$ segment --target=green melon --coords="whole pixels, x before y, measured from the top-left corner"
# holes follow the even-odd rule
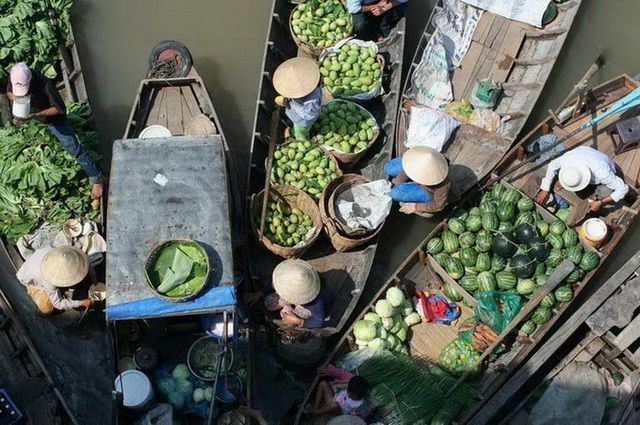
[[[545,274],[546,270],[546,264],[543,262],[541,262],[536,265],[536,266],[534,274],[537,275]]]
[[[574,283],[579,281],[582,277],[584,273],[579,267],[577,267],[563,280],[567,283]]]
[[[562,237],[564,245],[567,248],[574,246],[578,244],[579,244],[579,238],[578,234],[574,229],[568,228],[563,232]]]
[[[516,212],[516,206],[511,203],[503,203],[498,206],[496,213],[497,217],[502,222],[511,222],[515,218]]]
[[[510,233],[514,231],[514,227],[512,223],[508,222],[500,222],[498,227],[498,231],[501,232],[505,232]]]
[[[466,219],[465,224],[466,227],[469,231],[474,232],[478,232],[482,227],[482,220],[480,215],[473,215],[469,214],[471,215]]]
[[[584,252],[584,253],[580,262],[579,266],[582,270],[586,272],[590,271],[594,269],[599,265],[600,259],[596,253],[590,250]]]
[[[458,235],[462,234],[466,229],[463,220],[458,218],[453,218],[448,221],[448,229],[454,233]]]
[[[539,306],[534,312],[531,318],[532,322],[538,325],[545,323],[551,319],[553,313],[550,309],[545,307]]]
[[[492,272],[496,272],[501,271],[505,269],[507,264],[507,260],[504,258],[497,255],[493,255],[491,258],[491,270]]]
[[[516,287],[518,281],[516,276],[512,273],[508,271],[501,271],[495,274],[497,286],[502,290],[506,290],[511,289]]]
[[[495,213],[491,212],[485,212],[482,216],[482,226],[484,230],[488,231],[492,231],[497,230],[499,222],[499,221]]]
[[[547,240],[554,249],[562,249],[564,246],[564,242],[561,236],[557,235],[553,233],[549,233],[546,238]]]
[[[523,223],[527,223],[535,225],[536,218],[534,214],[529,211],[525,211],[527,212],[522,212],[516,217],[515,224],[517,226]]]
[[[469,216],[475,216],[480,217],[482,214],[482,212],[480,208],[478,207],[474,207],[469,210]]]
[[[551,309],[557,304],[556,299],[553,293],[549,293],[544,297],[540,303],[540,307],[541,306]]]
[[[495,183],[491,188],[491,192],[493,199],[495,199],[500,200],[502,195],[505,191],[506,187],[500,183]]]
[[[495,201],[492,200],[488,200],[480,204],[480,208],[483,213],[483,214],[488,213],[493,213],[495,214],[497,210],[497,205]]]
[[[446,230],[442,233],[441,237],[443,244],[444,251],[448,253],[452,253],[458,250],[460,247],[457,235],[451,231]]]
[[[480,272],[489,271],[491,268],[491,258],[489,254],[487,253],[479,253],[477,256],[477,260],[475,266],[476,269]]]
[[[563,251],[555,248],[552,248],[549,253],[546,260],[545,259],[545,263],[547,266],[547,272],[551,271],[563,261],[564,257]]]
[[[465,271],[463,265],[460,260],[454,257],[450,257],[447,262],[445,266],[445,270],[452,278],[457,280],[464,276]]]
[[[557,301],[557,302],[562,303],[570,302],[573,298],[574,295],[572,290],[571,285],[564,285],[559,287],[554,291],[554,295]]]
[[[462,296],[458,293],[455,287],[450,283],[446,283],[443,288],[443,292],[446,297],[451,301],[456,302],[462,300]]]
[[[476,262],[478,258],[478,252],[474,248],[468,247],[463,247],[459,252],[459,258],[461,262],[464,266],[472,267],[476,265]]]
[[[537,262],[526,255],[522,254],[518,254],[513,257],[510,262],[509,266],[512,273],[518,277],[523,278],[528,278],[534,275],[536,263]]]
[[[579,265],[581,261],[583,254],[583,248],[581,244],[577,244],[568,248],[566,252],[567,256],[574,264]]]
[[[563,234],[567,227],[566,228],[566,223],[562,220],[557,220],[550,224],[549,229],[550,233],[560,236]]]
[[[500,202],[505,203],[512,203],[517,204],[517,202],[521,199],[521,195],[517,190],[509,188],[508,188],[501,194],[500,201]]]
[[[517,203],[517,206],[518,210],[523,211],[530,211],[534,209],[535,207],[534,201],[530,198],[526,197],[522,197]]]
[[[460,279],[459,283],[462,288],[471,293],[472,293],[478,290],[477,276],[473,275],[466,274]]]
[[[536,259],[538,261],[544,261],[547,257],[550,251],[550,247],[548,243],[544,238],[537,236],[530,240],[529,245],[530,249],[529,250],[529,255]]]
[[[534,276],[534,280],[536,284],[536,286],[540,287],[545,285],[548,278],[548,276],[544,274],[537,274]]]
[[[526,335],[530,335],[534,333],[537,327],[537,325],[530,320],[522,324],[520,328],[520,331]]]
[[[465,276],[469,275],[476,276],[477,276],[479,272],[477,270],[475,267],[476,266],[471,267],[465,266]]]
[[[512,233],[500,233],[493,237],[491,247],[493,253],[504,258],[508,258],[512,257],[515,253],[517,249],[517,245],[515,237]]]
[[[446,253],[442,252],[444,253],[438,253],[433,256],[435,260],[440,266],[444,268],[450,257],[450,255]]]
[[[444,244],[441,238],[435,237],[428,241],[427,246],[427,252],[430,254],[434,255],[439,253],[443,251],[444,247]]]
[[[516,225],[515,234],[517,239],[519,243],[523,244],[527,244],[533,239],[538,236],[537,229],[535,225],[527,222],[524,222]]]
[[[491,291],[495,290],[497,286],[496,280],[494,276],[491,272],[485,271],[480,273],[477,277],[478,291],[482,292]]]
[[[542,237],[546,237],[549,232],[549,226],[547,223],[542,220],[539,220],[535,223],[539,233]]]
[[[466,209],[462,208],[456,212],[455,217],[463,221],[464,222],[469,215],[469,213]]]
[[[467,231],[463,233],[457,238],[461,247],[472,247],[475,245],[476,241],[476,235],[469,231]]]
[[[517,283],[516,288],[517,292],[521,295],[529,295],[533,293],[536,289],[536,285],[534,281],[531,279],[519,279]]]
[[[493,237],[491,233],[484,230],[481,231],[476,234],[476,250],[479,252],[490,252],[491,248]]]

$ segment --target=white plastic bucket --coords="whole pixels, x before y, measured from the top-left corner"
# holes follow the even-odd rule
[[[14,99],[12,107],[12,113],[14,117],[21,118],[26,118],[30,113],[30,103],[31,101],[30,96],[19,96]]]
[[[118,375],[115,381],[115,390],[122,395],[123,406],[130,409],[143,409],[153,398],[153,389],[149,378],[143,373],[137,370],[127,370]]]
[[[604,241],[608,233],[608,228],[605,222],[598,218],[591,218],[586,220],[583,224],[579,229],[579,233],[591,246],[597,247]]]
[[[144,128],[140,133],[139,138],[143,139],[152,138],[163,138],[172,136],[170,130],[163,126],[159,125],[152,125]]]

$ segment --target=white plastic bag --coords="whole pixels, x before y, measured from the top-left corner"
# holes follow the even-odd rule
[[[386,180],[378,180],[371,182],[356,186],[341,193],[337,198],[335,202],[337,209],[337,218],[342,222],[354,230],[363,229],[374,230],[385,220],[391,210],[392,200],[388,194],[391,189],[391,184]]]
[[[455,118],[438,110],[422,106],[412,106],[411,111],[410,120],[405,145],[408,149],[420,146],[430,147],[438,151],[442,151],[454,130],[461,125]]]

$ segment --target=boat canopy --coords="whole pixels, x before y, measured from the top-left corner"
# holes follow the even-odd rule
[[[113,146],[107,224],[106,282],[107,286],[106,315],[108,321],[209,313],[233,310],[236,302],[234,283],[228,183],[223,141],[220,135],[210,136],[188,136],[164,138],[116,140]],[[158,298],[147,283],[145,276],[145,262],[149,254],[157,244],[170,239],[190,239],[199,242],[207,252],[212,270],[207,285],[196,298],[184,302],[171,302]]]

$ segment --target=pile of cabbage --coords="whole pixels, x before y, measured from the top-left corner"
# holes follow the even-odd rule
[[[192,376],[186,364],[180,363],[172,369],[162,368],[156,372],[156,384],[159,391],[163,397],[174,409],[184,411],[197,411],[204,404],[209,405],[213,398],[214,394],[214,389],[210,386],[206,386],[205,382],[197,379]]]
[[[409,327],[419,323],[421,319],[419,315],[414,309],[412,302],[406,298],[402,290],[391,286],[387,291],[384,298],[379,299],[375,304],[372,310],[364,315],[363,319],[355,323],[353,331],[359,349],[368,348],[378,350],[386,349],[394,352],[409,353],[405,344],[408,340]]]

